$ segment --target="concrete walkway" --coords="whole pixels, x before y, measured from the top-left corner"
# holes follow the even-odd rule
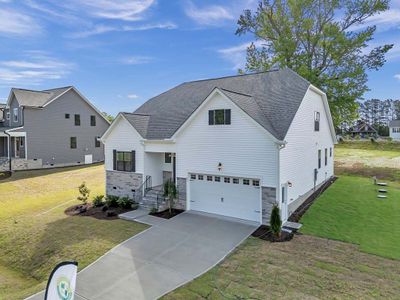
[[[214,266],[219,262],[254,231],[258,225],[251,223],[240,222],[234,219],[222,218],[213,215],[190,212],[185,212],[169,220],[162,220],[147,230],[126,241],[113,249],[94,263],[78,274],[77,293],[76,300],[88,299],[105,300],[113,299],[117,300],[134,299],[156,299],[204,273]],[[43,299],[43,294],[38,294],[28,299]]]

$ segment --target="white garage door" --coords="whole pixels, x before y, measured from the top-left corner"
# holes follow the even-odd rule
[[[260,205],[261,207],[259,180],[247,178],[228,177],[203,174],[190,174],[190,192],[191,210],[194,210],[211,213],[253,221],[260,222]]]

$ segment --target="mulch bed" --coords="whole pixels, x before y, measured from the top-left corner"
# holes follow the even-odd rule
[[[132,210],[133,209],[129,209],[118,207],[107,208],[106,206],[96,207],[92,206],[92,204],[85,205],[75,205],[70,207],[65,210],[65,214],[72,216],[86,216],[104,220],[113,220],[118,219],[118,215]]]
[[[168,209],[160,212],[150,213],[150,215],[160,217],[165,219],[169,219],[183,212],[184,212],[184,210],[176,209],[172,209],[172,211],[171,215]]]
[[[311,195],[307,198],[303,204],[299,206],[296,210],[288,219],[288,221],[293,222],[298,222],[305,213],[317,198],[332,184],[337,180],[337,177],[333,177],[330,179],[320,187]]]
[[[269,227],[265,225],[262,225],[256,229],[252,234],[253,237],[256,237],[267,241],[274,242],[284,242],[289,241],[293,238],[294,234],[293,233],[289,233],[285,231],[281,231],[281,233],[280,237],[276,237],[271,231]]]

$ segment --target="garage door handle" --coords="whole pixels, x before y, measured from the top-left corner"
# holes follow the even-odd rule
[[[258,210],[256,210],[253,212],[260,213],[260,211]]]
[[[192,202],[196,202],[193,200],[189,201]]]

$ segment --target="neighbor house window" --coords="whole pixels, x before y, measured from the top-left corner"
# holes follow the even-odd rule
[[[165,163],[171,163],[172,161],[172,154],[170,153],[165,153]]]
[[[318,112],[314,112],[314,131],[319,131],[320,127],[320,113]]]
[[[400,128],[396,127],[394,128],[392,128],[392,133],[400,133]]]
[[[90,125],[92,126],[96,126],[96,116],[95,115],[91,115],[90,118]]]
[[[224,177],[224,182],[226,183],[230,183],[230,177]]]
[[[18,108],[14,108],[13,111],[13,120],[14,122],[18,122]]]
[[[95,137],[95,147],[98,148],[101,146],[101,143],[99,139],[101,138],[99,137]]]
[[[327,166],[328,156],[328,151],[326,147],[325,149],[325,166]]]
[[[79,114],[75,114],[74,116],[74,120],[75,126],[80,126],[81,122],[80,121],[80,115]]]
[[[77,147],[77,137],[70,137],[70,148],[72,149],[76,149]]]
[[[114,169],[118,171],[133,172],[135,172],[135,151],[129,152],[122,151],[118,151],[114,150]]]
[[[250,185],[250,180],[248,179],[243,179],[243,185]]]
[[[253,186],[257,186],[257,188],[260,184],[259,180],[253,180],[252,182]]]
[[[233,184],[239,184],[239,179],[237,178],[233,178]]]
[[[321,168],[321,152],[323,151],[319,150],[318,151],[318,168]]]
[[[10,118],[10,112],[7,112],[6,115],[6,119],[9,120]]]
[[[65,119],[70,119],[70,114],[66,113],[65,115]]]
[[[209,125],[227,125],[231,124],[231,110],[229,109],[219,109],[217,110],[209,110]]]

